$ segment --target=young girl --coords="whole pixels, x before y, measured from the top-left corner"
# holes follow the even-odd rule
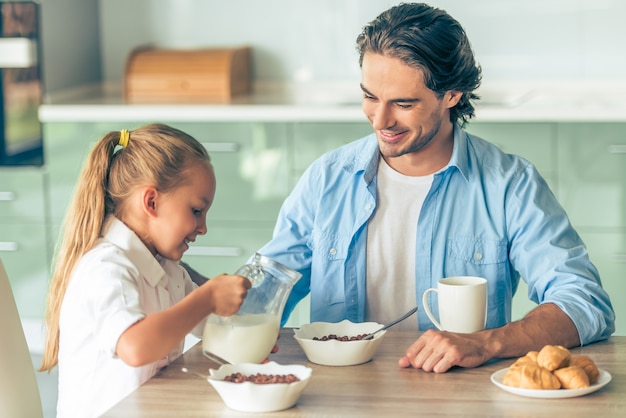
[[[207,231],[205,218],[214,198],[216,182],[208,154],[200,143],[185,133],[166,125],[154,124],[131,131],[109,132],[95,146],[88,157],[65,221],[64,233],[50,287],[47,310],[47,337],[41,371],[49,370],[59,364],[59,385],[57,418],[74,417],[86,418],[100,415],[176,358],[182,353],[184,337],[190,332],[200,336],[204,317],[212,313],[228,316],[237,312],[251,284],[245,277],[222,274],[197,287],[179,261],[191,242]]]

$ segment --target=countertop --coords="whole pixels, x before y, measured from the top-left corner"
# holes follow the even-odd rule
[[[159,121],[168,122],[213,122],[217,121],[266,122],[366,122],[361,109],[361,94],[358,81],[350,82],[333,82],[289,84],[285,83],[255,83],[252,94],[238,97],[229,101],[213,102],[126,103],[123,98],[121,85],[114,84],[87,86],[63,92],[49,94],[40,108],[39,113],[41,122]],[[586,80],[484,82],[478,92],[482,99],[476,103],[476,122],[626,122],[626,80],[584,81]]]

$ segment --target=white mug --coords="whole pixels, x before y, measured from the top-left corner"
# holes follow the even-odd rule
[[[434,325],[441,330],[463,333],[472,333],[484,329],[486,324],[487,310],[487,279],[471,276],[457,276],[439,280],[437,287],[428,289],[424,292],[422,301],[425,312]],[[434,316],[429,307],[428,295],[432,292],[437,293],[439,313],[439,322]]]

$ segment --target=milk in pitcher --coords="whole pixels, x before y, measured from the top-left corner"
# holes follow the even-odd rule
[[[276,343],[280,327],[279,320],[275,314],[261,314],[235,315],[220,321],[211,321],[210,317],[205,324],[202,345],[204,350],[215,354],[234,364],[239,363],[260,363],[267,358]]]

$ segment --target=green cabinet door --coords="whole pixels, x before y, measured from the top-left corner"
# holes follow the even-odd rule
[[[564,123],[558,125],[558,150],[559,187],[562,202],[573,224],[580,234],[588,249],[591,261],[598,267],[603,286],[609,294],[616,312],[616,335],[626,335],[626,245],[626,123]]]
[[[8,275],[21,319],[42,319],[45,311],[45,296],[47,292],[49,273],[49,256],[46,245],[47,239],[46,215],[47,211],[44,195],[46,180],[45,169],[37,167],[0,168],[0,255]]]
[[[609,228],[626,227],[626,123],[571,123],[569,124],[560,124],[558,130],[558,149],[559,187],[561,200],[567,211],[573,224],[577,227]]]
[[[286,125],[281,123],[234,123],[177,123],[172,125],[190,134],[203,143],[211,156],[217,180],[216,196],[207,216],[208,221],[254,222],[275,222],[279,210],[289,190],[289,181],[288,176],[290,169],[286,131]]]
[[[99,138],[108,131],[118,129],[119,124],[93,123],[45,123],[44,128],[44,147],[46,166],[49,177],[48,199],[50,206],[50,214],[53,224],[59,225],[64,217],[74,192],[75,187],[86,158],[91,149]]]
[[[44,190],[46,179],[46,174],[44,168],[30,167],[8,167],[4,168],[0,168],[0,219],[5,218],[26,220],[30,220],[41,223],[46,215],[46,210],[44,196]]]
[[[45,298],[48,289],[49,275],[49,259],[46,246],[46,234],[44,222],[32,223],[24,223],[15,222],[11,223],[0,223],[0,256],[6,269],[21,319],[43,319],[45,310]]]

